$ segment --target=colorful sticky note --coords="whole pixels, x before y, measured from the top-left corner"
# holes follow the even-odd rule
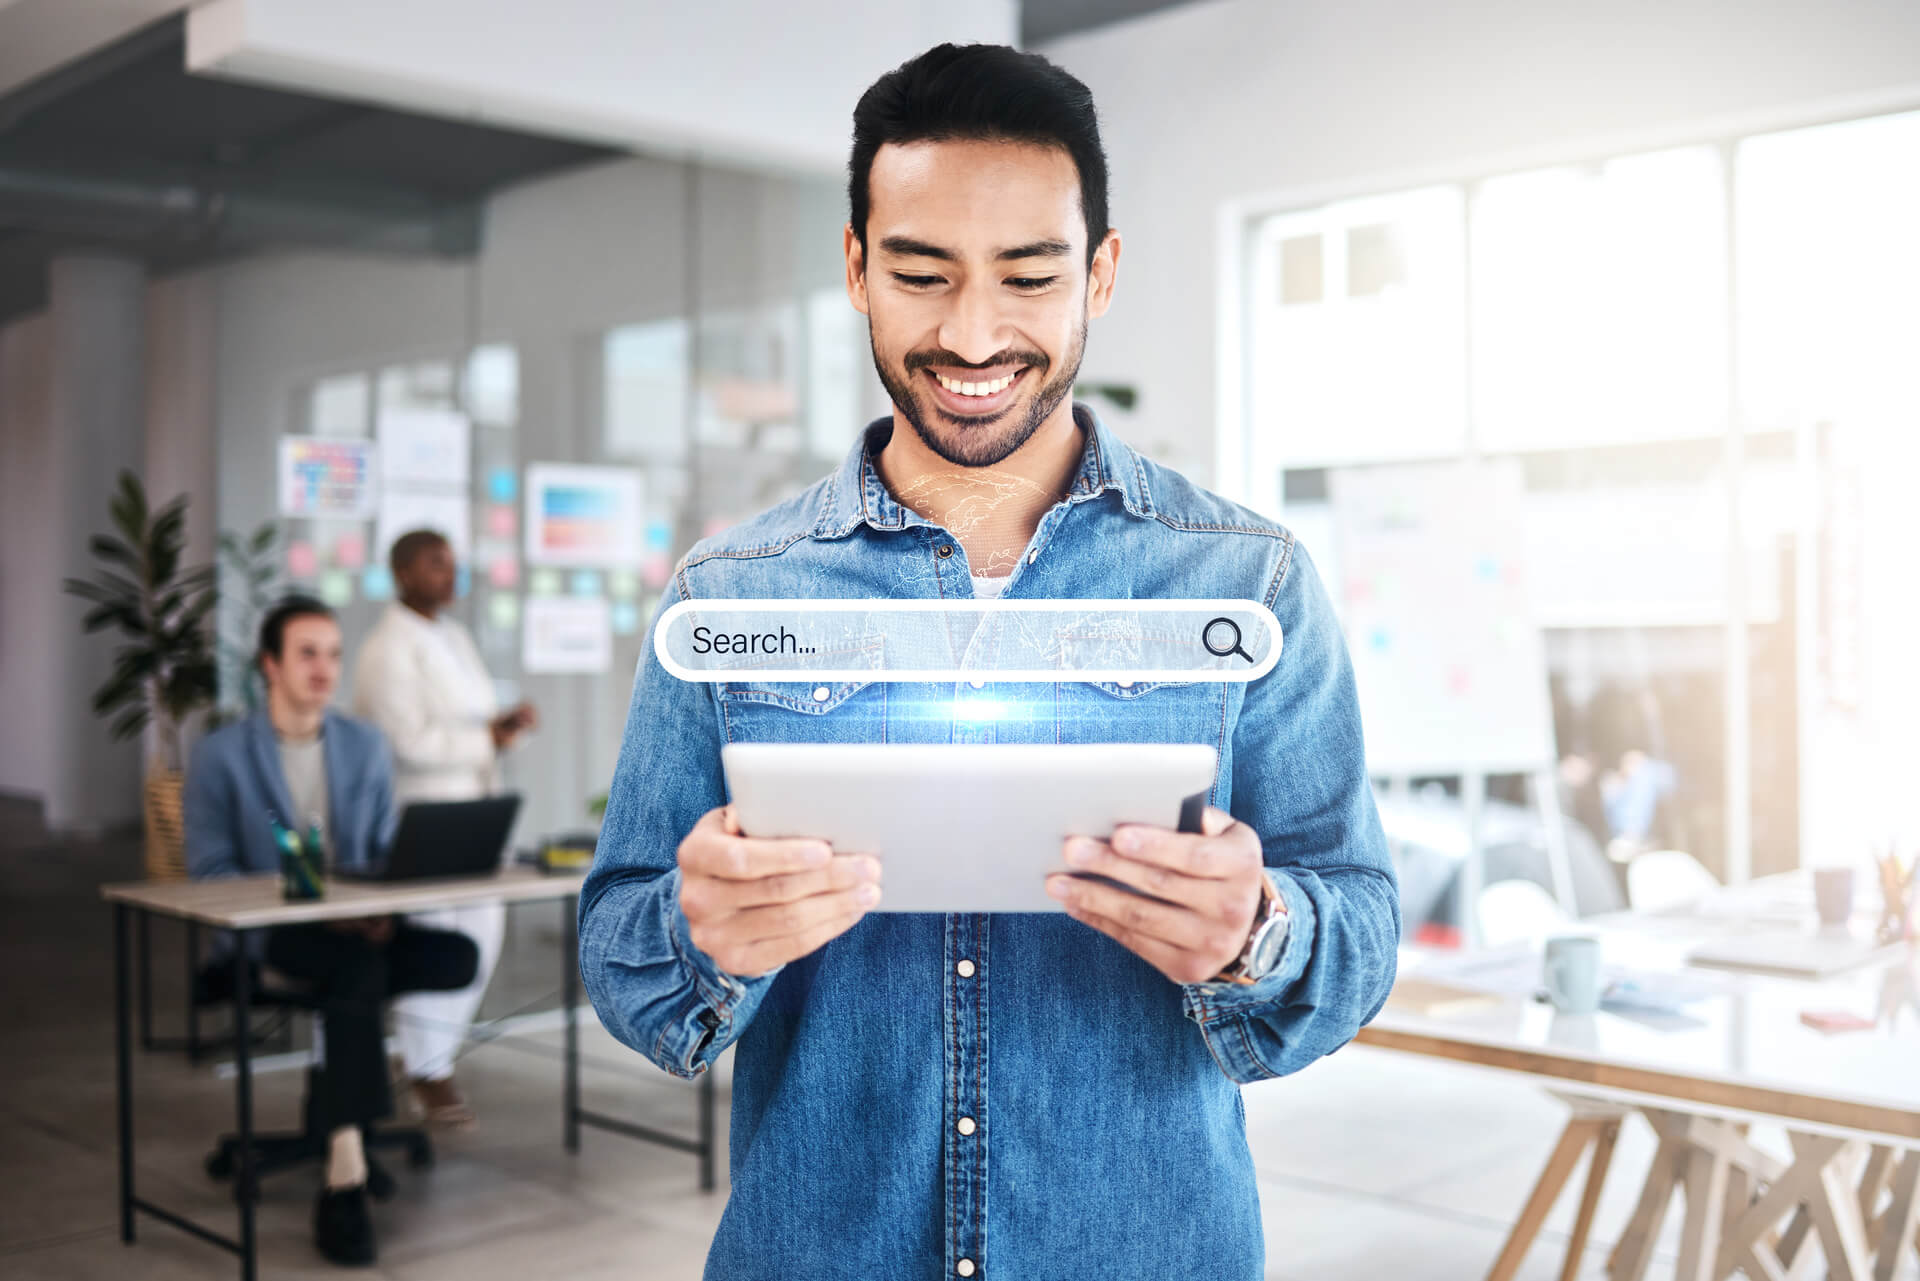
[[[572,573],[569,583],[571,594],[585,597],[602,595],[602,578],[598,572],[590,570],[577,570]]]
[[[666,555],[657,553],[648,556],[643,562],[641,570],[643,579],[649,587],[657,589],[664,586],[671,574],[672,567],[669,559]]]
[[[1371,647],[1377,652],[1385,653],[1391,647],[1391,638],[1389,632],[1384,628],[1375,628],[1371,634],[1370,640]]]
[[[517,586],[519,578],[519,562],[511,557],[499,557],[488,562],[487,575],[490,585],[496,588],[509,589]]]
[[[511,467],[497,466],[488,469],[487,490],[489,498],[496,503],[510,503],[514,501],[518,490],[517,475]]]
[[[394,582],[389,568],[383,565],[367,566],[361,576],[361,591],[363,596],[370,601],[384,601],[392,598],[394,591]]]
[[[608,588],[610,595],[617,599],[631,599],[638,594],[638,581],[632,572],[625,570],[614,570],[608,574]]]
[[[306,540],[293,540],[288,543],[286,549],[286,567],[289,577],[296,579],[311,579],[317,571],[318,561],[316,551],[312,543]]]
[[[610,621],[612,629],[616,635],[631,635],[639,631],[639,610],[632,601],[616,601],[610,607]]]
[[[733,523],[726,517],[715,517],[707,521],[703,527],[703,537],[712,537],[726,530]]]
[[[342,535],[333,544],[333,558],[335,565],[344,570],[355,571],[360,569],[366,564],[366,545],[364,536],[357,532]]]
[[[517,626],[520,614],[519,597],[512,593],[494,593],[489,602],[488,617],[493,626],[503,631],[509,631]]]
[[[1481,556],[1476,563],[1476,574],[1483,581],[1491,583],[1499,581],[1501,576],[1500,564],[1493,556]]]
[[[651,550],[664,552],[670,549],[672,541],[672,528],[666,521],[656,520],[648,523],[646,531],[646,546]]]
[[[514,537],[517,526],[517,516],[516,509],[509,505],[496,504],[488,508],[486,518],[487,530],[490,535],[497,538],[510,539]]]
[[[321,601],[334,608],[341,608],[349,604],[353,598],[353,582],[351,576],[340,570],[330,570],[319,576],[318,593]]]
[[[550,569],[540,569],[531,574],[530,589],[532,594],[538,596],[555,596],[561,594],[561,577],[557,571]]]
[[[471,572],[468,566],[462,565],[457,567],[455,581],[455,593],[457,598],[463,599],[470,593],[472,580]]]

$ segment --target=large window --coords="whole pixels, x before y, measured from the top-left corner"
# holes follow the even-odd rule
[[[1466,456],[1518,458],[1526,476],[1519,545],[1546,657],[1560,754],[1588,754],[1596,773],[1616,769],[1625,750],[1662,752],[1679,766],[1679,783],[1647,841],[1683,843],[1718,872],[1858,859],[1870,833],[1920,842],[1920,809],[1891,778],[1920,772],[1920,752],[1903,726],[1920,703],[1920,670],[1906,656],[1920,618],[1903,531],[1912,522],[1904,492],[1920,454],[1920,111],[1684,146],[1274,211],[1248,226],[1244,281],[1244,455],[1251,503],[1282,515],[1312,547],[1342,609],[1356,586],[1342,579],[1335,507],[1341,470]]]

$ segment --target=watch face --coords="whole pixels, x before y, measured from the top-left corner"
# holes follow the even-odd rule
[[[1252,977],[1263,977],[1273,972],[1278,966],[1288,933],[1289,919],[1285,913],[1278,913],[1264,925],[1255,939],[1248,960],[1248,969]]]

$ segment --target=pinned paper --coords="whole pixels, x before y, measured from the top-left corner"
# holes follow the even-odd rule
[[[383,565],[367,566],[361,576],[361,593],[369,601],[383,601],[391,599],[394,593],[394,580],[388,567]]]
[[[519,576],[519,565],[517,560],[507,557],[493,559],[487,566],[488,583],[495,588],[510,589],[518,586]]]
[[[666,521],[656,520],[648,523],[646,533],[646,545],[649,550],[664,552],[670,549],[672,541],[672,528]]]
[[[320,576],[318,587],[319,598],[330,607],[341,608],[351,603],[353,596],[353,581],[350,575],[340,570],[330,570]]]
[[[515,508],[509,505],[496,504],[489,507],[486,514],[487,533],[493,537],[511,540],[515,536],[517,528],[517,514]]]
[[[494,627],[503,631],[510,631],[518,625],[520,614],[520,604],[518,596],[512,593],[494,593],[489,602],[488,618]]]
[[[632,601],[615,601],[610,608],[610,617],[612,629],[615,634],[624,636],[634,634],[639,630],[640,620],[638,607]]]
[[[664,586],[671,574],[671,562],[667,556],[657,553],[648,556],[642,566],[642,576],[648,587],[657,589]]]
[[[287,436],[279,441],[278,472],[278,514],[290,517],[367,519],[374,514],[375,492],[375,445],[366,439]]]
[[[588,674],[605,672],[611,666],[612,648],[608,602],[602,597],[555,597],[538,597],[528,600],[522,635],[522,667],[528,673],[573,673]]]
[[[569,582],[571,595],[583,597],[598,596],[603,594],[602,577],[598,572],[587,570],[580,570],[572,573]]]
[[[518,479],[512,467],[496,466],[489,469],[487,479],[487,490],[489,499],[495,503],[512,503],[518,494]]]
[[[615,570],[608,575],[608,588],[610,595],[617,599],[626,600],[634,598],[637,594],[639,585],[636,576],[628,570]]]
[[[467,597],[471,591],[472,579],[470,568],[464,564],[457,566],[455,577],[455,594],[457,598],[463,599]]]
[[[562,585],[561,575],[556,571],[549,569],[540,569],[532,573],[530,581],[530,591],[535,596],[557,596],[561,593]]]
[[[316,573],[318,566],[318,559],[316,551],[312,543],[306,540],[293,540],[286,545],[286,566],[289,577],[296,579],[311,579]]]
[[[349,533],[338,538],[333,545],[333,559],[336,566],[342,569],[353,571],[361,569],[366,563],[366,546],[364,537],[358,533]]]

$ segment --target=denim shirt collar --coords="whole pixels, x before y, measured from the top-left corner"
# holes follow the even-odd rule
[[[881,479],[873,458],[891,436],[894,421],[890,415],[867,425],[820,495],[817,518],[810,532],[814,538],[843,538],[863,523],[877,530],[893,531],[932,523],[896,502]],[[1111,490],[1119,492],[1125,511],[1137,517],[1152,517],[1154,509],[1142,459],[1105,426],[1091,408],[1077,401],[1073,406],[1074,419],[1084,432],[1086,443],[1078,473],[1064,500],[1070,507]]]

